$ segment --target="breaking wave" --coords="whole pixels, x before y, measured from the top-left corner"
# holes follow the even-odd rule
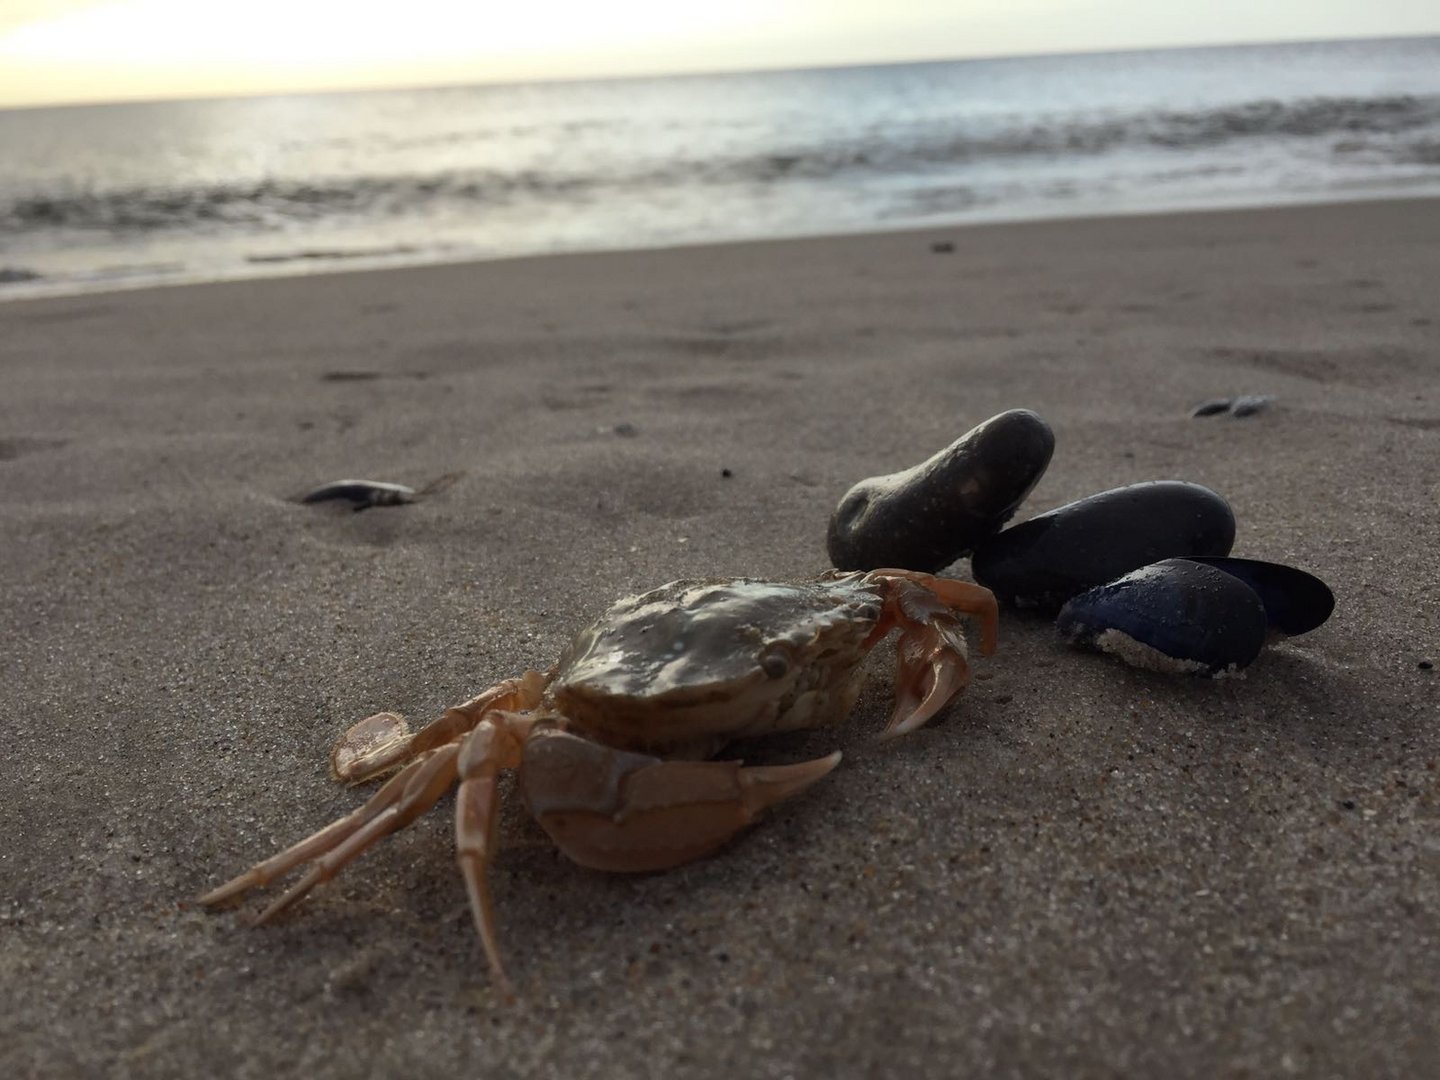
[[[1335,161],[1352,160],[1358,150],[1383,163],[1426,166],[1440,163],[1440,96],[1395,96],[1256,101],[1202,110],[932,120],[906,131],[779,145],[758,152],[702,155],[688,154],[569,162],[566,169],[461,168],[427,174],[368,175],[320,180],[277,177],[252,182],[130,187],[23,195],[0,202],[0,227],[9,233],[56,230],[97,230],[119,235],[174,230],[263,233],[321,221],[364,221],[455,209],[469,211],[519,203],[575,203],[615,194],[640,196],[678,187],[746,185],[760,187],[835,180],[938,175],[963,181],[967,168],[992,162],[1095,160],[1129,151],[1175,152],[1176,158],[1155,165],[1155,176],[1215,168],[1193,155],[1249,143],[1302,140]]]

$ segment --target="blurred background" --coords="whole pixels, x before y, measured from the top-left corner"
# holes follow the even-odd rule
[[[174,0],[25,0],[0,4],[0,298],[141,284],[529,254],[963,224],[969,222],[1440,194],[1440,4],[1404,0],[1256,5],[1225,0],[1181,11],[1142,0],[808,0],[677,5],[659,0],[538,0],[514,5],[408,0],[250,0],[245,5]]]

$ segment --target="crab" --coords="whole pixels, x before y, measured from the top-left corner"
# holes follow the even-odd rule
[[[896,704],[881,737],[894,737],[922,726],[960,693],[970,678],[960,614],[978,617],[984,655],[995,651],[998,614],[993,594],[977,585],[896,568],[853,573],[835,572],[809,582],[679,580],[621,601],[574,638],[552,670],[507,679],[413,732],[398,713],[378,713],[348,728],[331,752],[331,772],[337,780],[356,784],[398,770],[358,809],[199,898],[204,906],[225,903],[309,863],[308,872],[260,914],[262,923],[290,908],[366,850],[428,811],[456,781],[455,843],[469,903],[495,982],[508,991],[486,875],[496,853],[500,773],[518,768],[518,789],[529,810],[563,853],[582,866],[609,871],[660,871],[713,853],[771,806],[812,786],[839,764],[840,752],[788,766],[746,766],[737,760],[707,760],[735,739],[828,724],[847,715],[859,694],[863,658],[897,626]]]

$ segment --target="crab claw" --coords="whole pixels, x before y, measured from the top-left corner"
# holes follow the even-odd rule
[[[792,765],[747,767],[736,761],[670,761],[610,748],[559,730],[537,732],[526,744],[520,779],[521,792],[537,820],[567,856],[581,865],[606,871],[639,872],[665,869],[712,853],[754,820],[767,808],[808,788],[838,765],[840,753]]]
[[[921,727],[946,706],[969,684],[969,671],[964,643],[958,632],[939,625],[905,631],[897,644],[895,708],[882,734],[881,739],[893,738]]]
[[[991,591],[980,586],[912,571],[885,569],[871,572],[870,577],[883,579],[888,587],[884,616],[871,636],[881,635],[897,624],[902,629],[897,645],[896,706],[880,738],[891,739],[921,727],[946,706],[969,684],[969,670],[965,640],[958,614],[974,615],[980,622],[982,655],[991,655],[997,647],[998,605]]]

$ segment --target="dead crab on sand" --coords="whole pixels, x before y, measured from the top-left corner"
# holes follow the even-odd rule
[[[574,638],[553,670],[507,679],[412,734],[402,716],[382,712],[349,728],[331,753],[333,775],[352,784],[400,768],[362,807],[200,898],[205,905],[221,904],[309,862],[309,871],[260,915],[262,922],[292,906],[372,845],[425,813],[457,780],[455,843],[474,918],[496,980],[505,985],[485,871],[497,847],[498,774],[518,767],[518,786],[530,811],[565,854],[584,866],[613,871],[652,871],[711,854],[772,804],[807,788],[838,764],[840,753],[793,765],[745,768],[739,761],[704,761],[734,739],[827,724],[846,715],[859,692],[861,662],[872,646],[898,626],[895,710],[883,734],[888,738],[920,727],[953,699],[969,681],[960,613],[979,617],[983,653],[995,649],[998,615],[993,594],[980,586],[904,570],[880,569],[795,584],[748,580],[678,581],[621,601]]]

